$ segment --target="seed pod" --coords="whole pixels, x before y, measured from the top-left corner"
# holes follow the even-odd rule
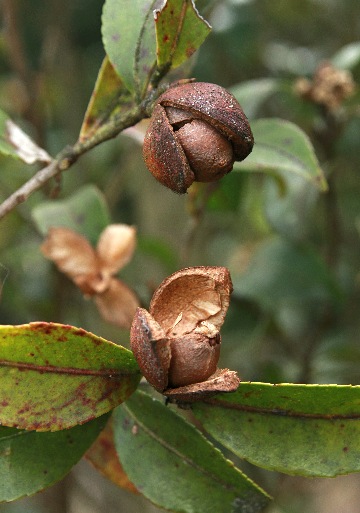
[[[246,158],[252,150],[254,142],[250,126],[244,113],[234,96],[220,86],[208,83],[194,82],[171,87],[159,97],[154,109],[149,126],[144,139],[143,154],[146,165],[157,180],[177,193],[184,193],[194,181],[203,182],[217,181],[232,170],[234,161],[240,161]]]
[[[181,270],[167,278],[154,293],[150,306],[150,313],[139,307],[132,323],[130,337],[132,350],[144,376],[155,388],[173,400],[182,401],[198,400],[205,394],[236,390],[239,380],[235,372],[217,369],[220,352],[221,340],[219,330],[223,323],[228,306],[232,285],[228,270],[220,267],[194,267]]]

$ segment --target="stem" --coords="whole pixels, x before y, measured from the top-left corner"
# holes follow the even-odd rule
[[[112,121],[100,127],[94,135],[83,142],[77,141],[74,146],[66,146],[52,162],[40,170],[29,180],[3,202],[0,206],[0,219],[20,204],[26,201],[30,195],[41,188],[47,182],[72,166],[80,156],[101,143],[115,137],[126,128],[134,125],[147,116],[146,112],[147,102],[145,101],[124,114],[114,118]]]

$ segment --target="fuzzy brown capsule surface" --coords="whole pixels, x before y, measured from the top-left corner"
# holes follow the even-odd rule
[[[194,181],[203,182],[217,181],[232,170],[234,162],[244,160],[252,150],[254,141],[249,123],[241,107],[233,95],[219,85],[199,82],[191,82],[171,87],[160,96],[154,108],[148,129],[144,138],[143,154],[146,165],[155,178],[169,188],[178,193],[184,193]]]
[[[172,399],[181,402],[193,401],[217,392],[234,391],[240,383],[236,373],[227,369],[219,370],[217,366],[220,354],[221,339],[219,329],[223,323],[228,306],[232,285],[228,269],[221,267],[193,267],[178,271],[166,279],[155,292],[152,299],[149,312],[142,308],[138,308],[133,321],[130,334],[131,346],[135,357],[144,376],[155,389]]]

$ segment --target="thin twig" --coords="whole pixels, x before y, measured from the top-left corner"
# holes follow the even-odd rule
[[[158,70],[156,65],[152,72],[155,78],[151,80],[152,88],[147,93],[142,102],[125,112],[121,112],[99,127],[95,133],[87,139],[83,140],[79,140],[72,146],[66,146],[50,164],[38,171],[33,177],[10,196],[0,205],[0,219],[19,205],[27,200],[30,195],[41,188],[44,184],[72,166],[77,160],[82,155],[101,143],[106,141],[115,137],[124,130],[136,124],[143,119],[149,117],[154,103],[159,95],[169,86],[167,85],[159,85],[162,79],[166,74],[167,70]]]
[[[30,195],[41,188],[44,184],[72,166],[77,160],[82,155],[99,144],[105,141],[115,137],[123,130],[137,123],[142,119],[147,116],[146,112],[147,101],[135,107],[127,113],[124,117],[119,116],[107,124],[102,126],[92,137],[82,142],[78,142],[73,146],[66,146],[52,162],[40,170],[29,180],[4,201],[0,206],[0,219],[2,218],[20,204],[26,201]]]

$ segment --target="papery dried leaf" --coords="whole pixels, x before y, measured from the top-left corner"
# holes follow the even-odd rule
[[[97,294],[102,294],[108,288],[111,281],[111,276],[106,275],[104,276],[99,272],[95,274],[83,274],[76,276],[72,278],[75,284],[82,292],[86,296],[93,296]]]
[[[41,247],[42,253],[56,264],[58,268],[76,283],[84,292],[89,294],[98,281],[102,281],[100,276],[98,262],[96,254],[93,248],[85,238],[79,234],[67,228],[58,227],[49,229],[48,235]],[[96,290],[98,291],[104,288],[104,284],[102,287],[98,284]]]
[[[97,245],[97,253],[101,263],[101,268],[104,273],[114,274],[126,265],[132,257],[136,246],[136,230],[134,227],[123,224],[114,224],[109,226],[102,232]]]
[[[192,331],[203,321],[208,321],[219,330],[224,320],[229,304],[230,293],[232,292],[232,285],[229,271],[223,267],[192,267],[178,271],[164,280],[154,294],[150,306],[150,312],[154,318],[165,330],[170,337],[181,336]]]
[[[119,460],[114,442],[113,431],[113,422],[111,417],[105,428],[101,432],[96,440],[87,452],[85,456],[88,461],[100,472],[118,486],[127,490],[133,493],[138,493],[137,489],[128,478]]]
[[[240,379],[235,371],[231,371],[227,369],[218,369],[208,380],[190,385],[166,390],[163,394],[168,397],[171,402],[189,403],[203,400],[217,393],[226,392],[234,392],[238,387],[240,383]]]
[[[6,139],[13,147],[18,157],[26,163],[31,164],[38,162],[50,163],[52,159],[46,151],[35,144],[25,132],[17,125],[9,119],[6,122]]]
[[[125,284],[115,278],[111,278],[108,289],[103,293],[95,296],[95,302],[102,317],[107,321],[121,328],[130,329],[131,324],[137,308],[139,305],[139,300],[133,291]]]

